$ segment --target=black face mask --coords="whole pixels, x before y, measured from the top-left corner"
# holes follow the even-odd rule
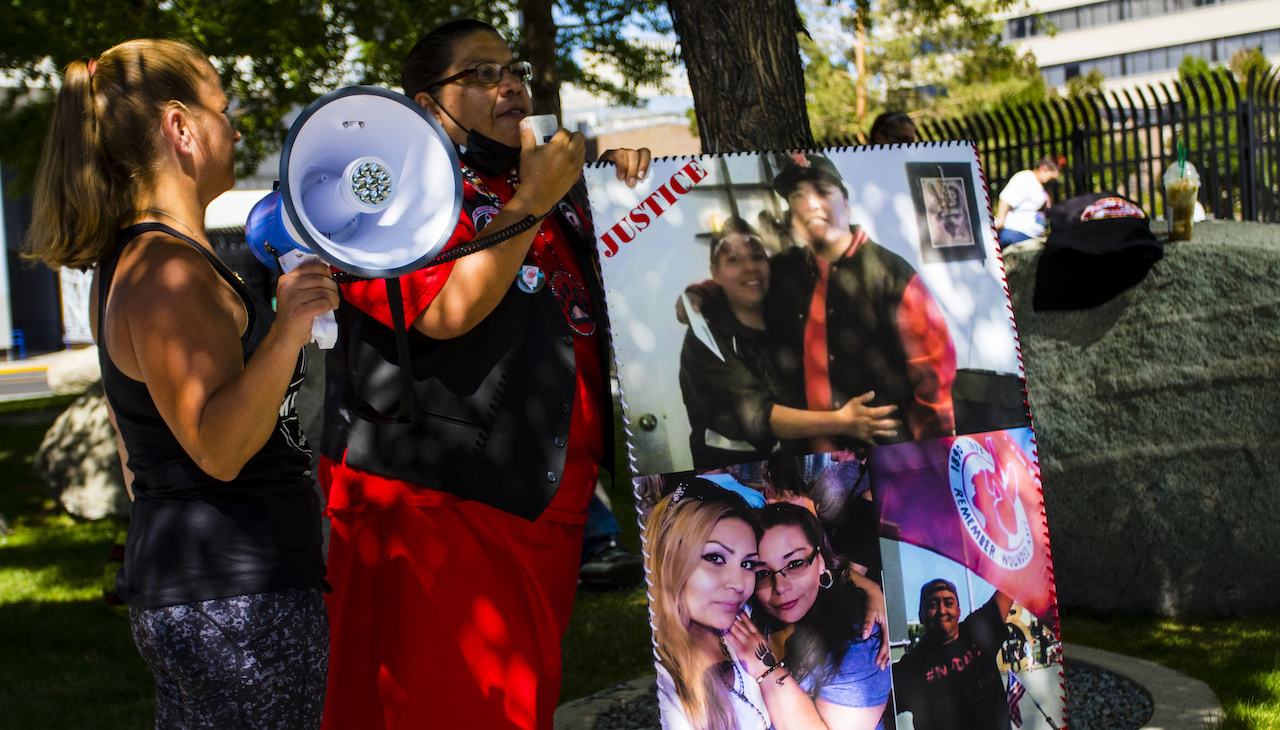
[[[463,162],[471,168],[488,176],[497,176],[510,170],[518,165],[521,148],[508,146],[473,129],[468,131],[465,150],[460,156]]]
[[[436,106],[457,126],[467,132],[465,149],[460,155],[462,162],[472,169],[491,177],[507,172],[518,164],[521,149],[503,144],[473,129],[467,129],[442,106],[436,101]]]

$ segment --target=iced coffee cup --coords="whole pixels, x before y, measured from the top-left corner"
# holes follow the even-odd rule
[[[1169,240],[1182,241],[1191,240],[1194,213],[1200,182],[1198,174],[1193,164],[1175,162],[1166,170],[1163,178],[1167,199],[1166,217],[1169,222]]]

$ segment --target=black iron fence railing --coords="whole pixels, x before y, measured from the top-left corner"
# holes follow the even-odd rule
[[[976,144],[991,192],[996,195],[1015,172],[1032,167],[1038,159],[1049,155],[1065,162],[1061,181],[1048,187],[1055,201],[1090,191],[1115,190],[1135,200],[1152,216],[1162,216],[1165,205],[1162,177],[1167,166],[1177,162],[1179,141],[1185,146],[1188,161],[1195,165],[1202,179],[1199,199],[1208,214],[1218,218],[1280,223],[1280,69],[1251,75],[1243,84],[1224,70],[1180,81],[1153,84],[1139,88],[1051,100],[945,120],[920,120],[917,124],[920,141],[969,140]]]

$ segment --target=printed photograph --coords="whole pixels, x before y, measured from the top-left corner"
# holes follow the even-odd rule
[[[908,543],[885,540],[885,589],[890,610],[893,691],[892,712],[899,730],[962,727],[978,730],[1044,729],[1060,728],[1065,725],[1060,683],[1061,643],[1055,628],[964,565]]]
[[[939,225],[956,229],[954,250],[995,248],[987,212],[970,207],[980,178],[973,147],[954,145],[678,158],[655,161],[647,179],[632,190],[617,182],[606,168],[587,171],[633,463],[640,474],[663,474],[783,456],[822,453],[1027,425],[1018,356],[996,256],[939,260],[915,213],[924,206],[919,180],[908,171],[929,168],[934,201],[965,200],[956,221],[946,216]]]
[[[873,448],[867,456],[872,492],[878,512],[894,667],[894,709],[899,726],[922,730],[956,727],[997,730],[1062,727],[1058,666],[1060,650],[1053,593],[1047,526],[1041,517],[1043,506],[1030,429],[1015,429],[932,441]]]
[[[921,243],[922,258],[927,261],[952,261],[983,258],[985,254],[979,209],[977,190],[968,176],[965,166],[952,163],[913,162],[906,165],[907,174],[910,181]]]
[[[1007,727],[1042,680],[1007,673],[1021,655],[1005,648],[1008,617],[1040,624],[1047,653],[1058,637],[1039,482],[1008,301],[987,211],[975,207],[981,176],[972,146],[955,145],[712,156],[659,160],[634,190],[618,184],[608,168],[588,168],[588,180],[641,522],[655,647],[658,695],[664,728],[771,728],[795,722],[856,729],[941,727],[934,718],[961,711],[979,727]],[[994,669],[973,664],[983,693],[978,711],[947,703],[948,692],[973,693],[947,684],[898,692],[892,662],[931,663],[930,645],[958,649],[950,629],[980,636],[963,657],[994,656]],[[903,566],[916,552],[955,564],[946,570],[934,564],[904,585]],[[921,611],[921,594],[948,587],[945,610]]]
[[[892,728],[890,650],[876,518],[864,465],[847,451],[739,464],[711,471],[639,477],[635,489],[642,506],[659,701],[664,729],[673,730],[693,727],[764,728],[820,722],[831,728],[874,730],[888,719]]]

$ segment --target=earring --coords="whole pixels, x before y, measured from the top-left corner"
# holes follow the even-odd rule
[[[822,589],[830,589],[834,583],[834,577],[829,569],[824,571],[820,576],[819,584]]]

